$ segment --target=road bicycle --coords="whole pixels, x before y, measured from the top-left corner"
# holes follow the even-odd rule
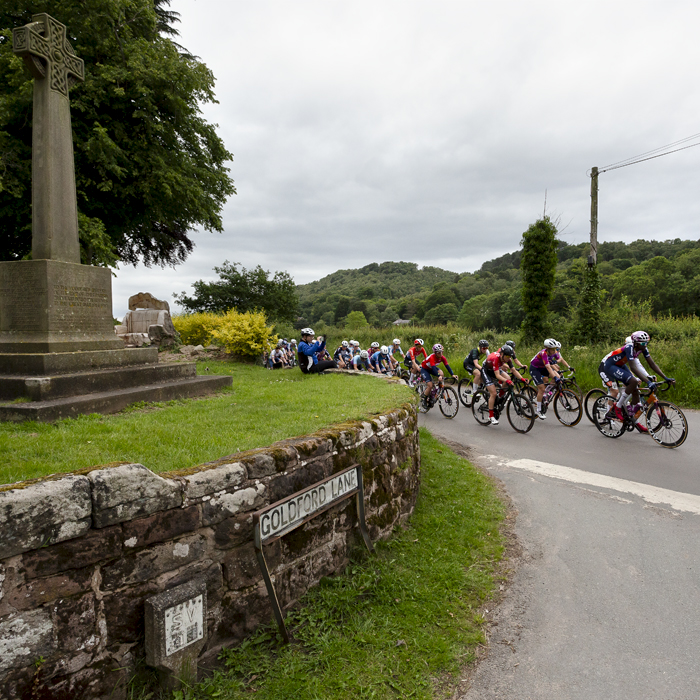
[[[591,410],[596,428],[606,437],[617,438],[626,432],[635,430],[638,419],[643,417],[649,434],[656,443],[667,448],[677,448],[685,442],[688,432],[687,421],[681,409],[671,402],[658,400],[657,394],[669,390],[673,383],[668,380],[656,385],[653,391],[649,388],[640,390],[642,401],[642,409],[635,415],[631,415],[626,407],[622,412],[622,420],[616,415],[614,399],[606,395],[596,399]]]
[[[416,385],[416,390],[419,396],[419,411],[426,414],[434,405],[438,405],[442,414],[447,418],[452,418],[457,414],[459,407],[459,402],[456,390],[453,388],[445,385],[443,379],[433,385],[429,397],[425,400],[424,395],[427,382],[422,380]]]
[[[562,374],[562,378],[563,388],[574,393],[578,396],[579,400],[582,401],[583,397],[583,392],[579,385],[577,384],[575,374],[575,370],[570,367],[567,374]]]
[[[545,415],[549,406],[553,405],[555,415],[560,423],[568,427],[573,427],[579,423],[583,414],[582,404],[577,394],[570,390],[564,388],[564,380],[556,382],[551,382],[547,384],[542,398],[541,409],[541,413]],[[536,405],[537,389],[529,385],[523,388],[523,393],[527,394],[531,401]]]
[[[494,405],[494,416],[499,419],[505,410],[509,424],[515,431],[525,434],[531,430],[536,420],[535,409],[528,397],[515,391],[514,385],[507,385],[498,391]],[[486,388],[480,387],[473,395],[471,407],[475,420],[482,425],[490,425],[490,420],[488,404],[490,394]]]

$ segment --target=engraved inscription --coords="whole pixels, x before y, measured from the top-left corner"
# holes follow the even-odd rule
[[[55,284],[52,289],[53,294],[52,303],[53,310],[52,321],[65,329],[88,330],[100,330],[105,322],[105,318],[111,318],[110,294],[103,288],[84,286],[71,286]]]

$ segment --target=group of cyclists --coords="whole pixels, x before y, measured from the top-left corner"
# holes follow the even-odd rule
[[[275,346],[272,350],[264,359],[264,363],[267,368],[274,370],[295,367],[297,360],[297,341],[293,338],[289,341],[285,338],[280,338]]]
[[[374,342],[365,350],[357,340],[343,340],[330,358],[324,335],[316,338],[311,328],[304,328],[301,332],[302,339],[298,346],[298,363],[303,373],[316,373],[331,368],[350,369],[382,374],[404,374],[408,369],[408,381],[412,386],[421,378],[424,388],[420,399],[425,409],[430,406],[432,390],[436,382],[441,383],[445,377],[441,364],[452,378],[457,378],[444,353],[444,347],[439,343],[432,345],[432,353],[428,354],[423,339],[417,338],[405,353],[398,337],[389,346]],[[536,388],[535,415],[541,420],[547,419],[542,402],[547,385],[563,381],[563,370],[575,371],[562,356],[560,341],[548,337],[527,366],[516,357],[515,341],[509,340],[502,346],[491,351],[489,340],[483,339],[467,355],[463,362],[464,369],[471,374],[475,391],[482,386],[488,393],[489,422],[494,426],[499,423],[494,407],[498,393],[506,386],[512,386],[514,380],[529,384],[519,370],[527,369]],[[666,376],[652,358],[647,347],[651,337],[644,331],[635,331],[626,339],[624,344],[614,349],[602,359],[598,368],[603,385],[611,399],[608,417],[622,421],[626,413],[639,432],[647,432],[647,428],[639,421],[642,411],[639,389],[642,380],[652,391],[656,388],[656,374],[672,384],[676,381]],[[650,375],[640,362],[640,357],[644,358],[655,375]]]

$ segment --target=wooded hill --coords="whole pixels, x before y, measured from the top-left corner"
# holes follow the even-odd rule
[[[457,321],[461,326],[473,328],[516,329],[524,319],[521,299],[520,250],[486,262],[475,273],[457,273],[434,267],[419,268],[416,263],[400,262],[373,263],[359,269],[340,270],[312,283],[297,286],[300,314],[304,324],[322,323],[339,326],[350,311],[362,311],[371,325],[388,325],[398,318],[409,319],[425,324],[436,324]],[[606,303],[615,305],[625,297],[634,302],[650,302],[652,313],[679,315],[700,314],[700,241],[683,241],[677,239],[664,241],[607,242],[598,244],[598,266]],[[553,322],[568,320],[577,308],[589,248],[587,244],[569,245],[560,241],[554,294],[550,306]]]

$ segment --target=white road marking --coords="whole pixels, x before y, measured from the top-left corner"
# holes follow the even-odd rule
[[[565,481],[608,489],[637,496],[649,503],[667,505],[676,510],[693,513],[700,514],[700,496],[692,494],[683,493],[644,484],[549,463],[527,459],[509,460],[493,455],[486,456],[499,465]]]

